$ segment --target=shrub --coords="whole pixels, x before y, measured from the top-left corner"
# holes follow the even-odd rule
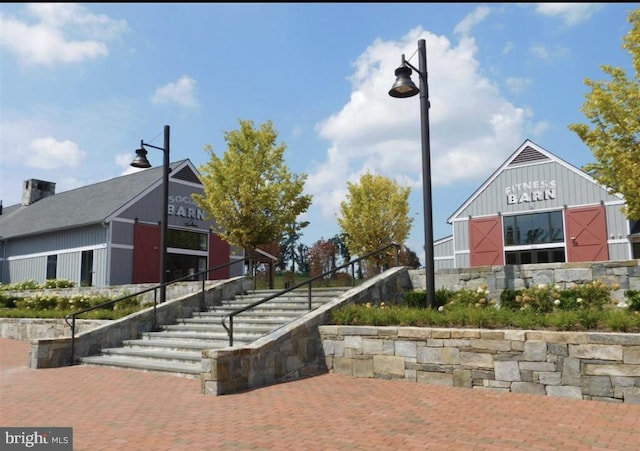
[[[640,312],[640,290],[626,290],[625,293],[625,297],[626,297],[629,308],[635,311]]]

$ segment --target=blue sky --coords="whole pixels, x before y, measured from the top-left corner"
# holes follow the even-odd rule
[[[639,7],[640,3],[304,3],[200,3],[66,3],[48,4],[9,3],[0,5],[0,198],[6,207],[20,202],[22,181],[33,178],[55,182],[57,193],[125,174],[141,140],[162,147],[164,124],[171,126],[171,161],[189,158],[197,168],[208,160],[207,143],[221,156],[226,150],[224,132],[239,129],[239,119],[254,121],[255,127],[270,119],[286,147],[285,162],[293,173],[307,175],[306,192],[313,195],[313,205],[302,219],[311,221],[301,240],[308,245],[339,233],[336,218],[349,181],[356,182],[365,171],[385,175],[412,189],[410,200],[414,226],[406,244],[424,260],[419,96],[398,100],[387,95],[402,55],[418,67],[417,40],[426,39],[429,83],[434,239],[452,234],[447,219],[527,138],[578,168],[593,160],[592,153],[568,127],[570,123],[589,123],[580,109],[587,91],[584,79],[606,80],[600,65],[621,66],[632,77],[630,54],[622,48],[623,36],[629,31],[628,12]],[[162,152],[150,150],[148,157],[153,165],[162,165]]]

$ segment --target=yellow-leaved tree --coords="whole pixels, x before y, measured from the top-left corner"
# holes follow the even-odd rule
[[[569,126],[591,150],[597,161],[586,165],[583,169],[613,193],[623,194],[627,204],[624,210],[627,217],[633,220],[640,220],[640,46],[640,8],[629,13],[628,19],[633,27],[624,38],[623,47],[630,52],[635,72],[635,79],[629,79],[623,69],[606,65],[601,66],[602,71],[612,77],[608,82],[596,81],[586,78],[585,83],[592,91],[584,95],[586,99],[581,109],[593,125],[593,129],[585,124],[573,124]]]
[[[359,183],[347,183],[348,192],[346,198],[340,205],[340,214],[337,221],[344,235],[345,244],[351,255],[362,256],[394,242],[402,247],[411,229],[413,218],[409,217],[409,205],[408,198],[412,188],[403,186],[390,178],[380,175],[366,173],[361,176]],[[386,267],[390,266],[395,255],[390,252],[375,259],[375,264],[373,268],[366,267],[368,271],[374,270],[378,271]]]
[[[192,196],[197,205],[216,221],[219,228],[215,233],[230,244],[252,251],[261,246],[267,246],[280,241],[284,233],[302,228],[309,223],[297,221],[298,216],[308,210],[313,196],[303,194],[306,174],[292,174],[284,162],[285,143],[276,144],[278,134],[270,120],[255,128],[251,120],[239,120],[241,129],[225,132],[224,137],[228,147],[222,158],[215,154],[211,145],[204,147],[211,159],[199,167],[204,187],[204,195],[194,194]]]

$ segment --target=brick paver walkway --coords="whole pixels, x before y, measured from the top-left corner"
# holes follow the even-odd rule
[[[129,370],[81,366],[36,370],[27,367],[28,343],[0,338],[0,426],[41,427],[73,427],[74,450],[212,450],[216,449],[293,450],[583,450],[591,449],[640,450],[640,406],[438,386],[402,381],[359,379],[333,374],[328,374],[233,395],[213,396],[201,394],[198,380]]]

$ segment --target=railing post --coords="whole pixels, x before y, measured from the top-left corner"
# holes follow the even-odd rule
[[[157,289],[154,289],[154,296],[153,315],[152,331],[157,331]]]
[[[229,318],[229,346],[232,347],[233,345],[233,315],[230,315]]]
[[[202,301],[201,310],[204,311],[206,310],[206,306],[205,287],[205,279],[203,276],[202,283]]]
[[[311,310],[312,308],[312,283],[311,281],[308,285],[308,309]]]
[[[71,355],[70,366],[74,364],[75,346],[75,314],[72,314],[71,336]]]

